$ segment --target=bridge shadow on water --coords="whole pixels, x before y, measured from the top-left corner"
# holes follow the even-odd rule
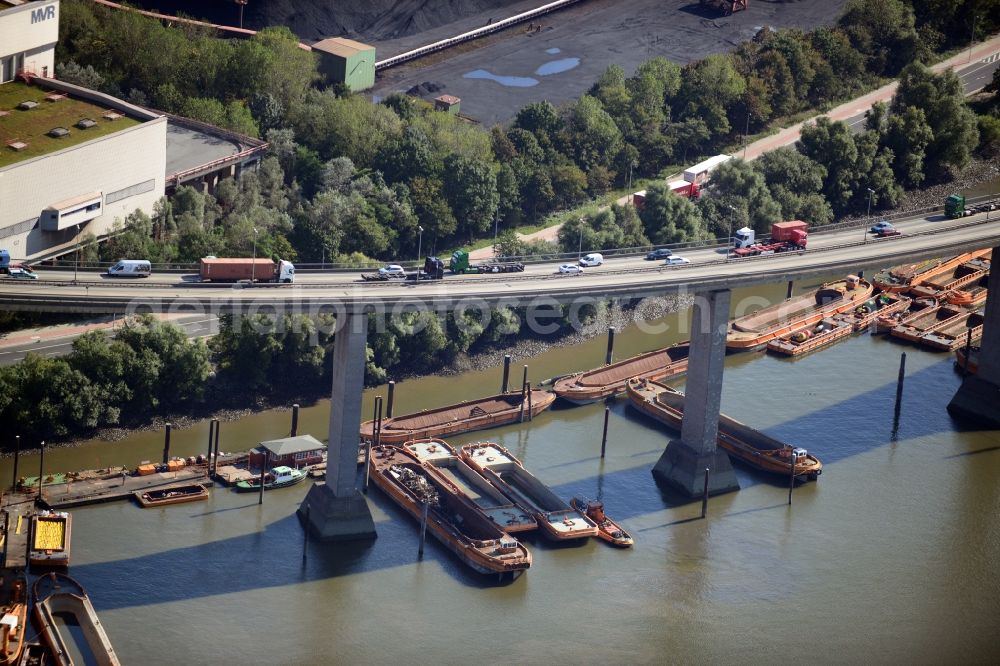
[[[418,560],[419,525],[374,487],[367,493],[370,504],[389,518],[376,523],[377,540],[337,544],[309,541],[303,563],[303,529],[294,512],[251,533],[124,559],[72,566],[74,575],[100,584],[93,595],[98,610],[123,608],[276,587],[414,565]],[[900,429],[893,434],[893,408],[896,387],[893,382],[766,429],[768,433],[781,440],[807,448],[824,462],[827,474],[837,474],[831,467],[840,460],[903,440],[952,431],[956,428],[945,408],[959,382],[948,361],[942,361],[906,377]],[[624,521],[691,502],[661,489],[651,476],[651,463],[645,462],[633,468],[593,475],[552,488],[562,498],[576,496],[607,498],[609,515]],[[459,584],[471,587],[490,587],[498,584],[495,577],[479,575],[463,566],[455,556],[428,534],[422,562],[442,569]],[[738,464],[734,467],[742,489],[764,482],[783,487],[787,480],[765,475]],[[669,434],[669,428],[626,407],[622,400],[611,407],[621,417],[635,420]],[[232,514],[255,511],[251,504],[240,507],[221,507],[218,511]],[[631,458],[658,458],[659,449],[627,455]],[[553,548],[539,538],[531,538],[532,548]],[[604,467],[597,456],[576,462]],[[154,581],[139,591],[133,581]],[[651,529],[681,524],[689,519],[680,519]],[[544,477],[545,470],[532,470]]]

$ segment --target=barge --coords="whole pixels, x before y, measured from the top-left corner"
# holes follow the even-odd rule
[[[788,445],[727,416],[720,413],[718,428],[718,446],[737,459],[756,469],[766,472],[787,476],[792,474],[796,477],[815,481],[822,472],[822,463],[805,449]],[[631,405],[643,413],[665,424],[679,432],[681,428],[685,395],[663,384],[639,380],[628,382],[627,393]],[[793,454],[795,458],[794,471],[792,467]]]
[[[960,264],[953,269],[932,277],[913,287],[909,290],[910,294],[916,297],[940,297],[945,293],[965,288],[976,283],[983,277],[988,275],[990,268],[990,260],[983,256],[978,256]],[[988,254],[989,251],[982,251]]]
[[[639,355],[585,372],[577,373],[558,379],[553,386],[553,390],[558,397],[577,405],[584,405],[602,400],[624,392],[626,382],[633,377],[655,380],[659,380],[680,376],[686,372],[690,347],[687,341],[667,348]]]
[[[67,512],[56,512],[44,510],[32,516],[29,552],[29,561],[32,566],[51,566],[66,567],[70,564],[72,516]]]
[[[969,347],[968,352],[964,346],[961,346],[955,350],[956,359],[955,364],[957,369],[972,374],[977,374],[978,370],[978,363],[979,347],[975,346]]]
[[[960,289],[954,290],[945,295],[945,300],[950,304],[973,308],[980,307],[985,304],[988,294],[988,274],[981,277],[975,282]]]
[[[949,271],[966,262],[986,256],[990,253],[990,248],[971,252],[944,259],[938,258],[902,265],[877,273],[873,279],[874,286],[883,292],[907,292],[912,288],[920,285]]]
[[[505,393],[435,409],[425,410],[414,414],[382,419],[379,439],[379,444],[401,444],[410,440],[426,438],[443,437],[516,423],[536,416],[551,406],[556,397],[552,392],[531,389],[527,394],[520,392]],[[360,434],[362,441],[374,441],[374,420],[361,423]]]
[[[634,545],[634,540],[628,532],[604,513],[603,502],[596,500],[591,500],[579,497],[572,497],[569,504],[580,513],[590,519],[597,525],[599,538],[616,547],[630,547]]]
[[[491,483],[513,502],[525,507],[534,516],[544,536],[556,541],[572,541],[599,535],[597,525],[588,517],[580,514],[560,498],[526,469],[518,458],[500,444],[491,442],[480,442],[463,446],[459,455],[469,466]]]
[[[198,501],[208,500],[209,494],[208,489],[199,483],[144,491],[137,491],[133,494],[141,507],[146,508]]]
[[[478,511],[508,533],[535,530],[538,524],[533,516],[523,507],[508,498],[458,456],[455,449],[442,440],[433,438],[407,442],[402,446],[425,465],[431,466],[457,488],[461,494],[475,506]]]
[[[919,343],[925,346],[946,351],[954,351],[960,348],[964,348],[969,341],[976,342],[982,338],[984,317],[981,312],[967,312],[947,324],[926,333],[919,339]]]
[[[462,562],[479,573],[516,578],[531,566],[532,557],[526,547],[485,516],[470,502],[463,497],[458,488],[431,466],[423,464],[415,455],[403,448],[390,445],[380,445],[372,448],[369,472],[375,485],[420,523],[424,505],[428,507],[426,526],[433,536],[459,557]]]
[[[727,332],[727,349],[731,351],[743,351],[763,348],[771,340],[819,322],[825,318],[851,310],[868,301],[872,294],[873,286],[864,280],[852,275],[842,280],[826,283],[815,291],[792,298],[732,321]]]
[[[879,334],[888,333],[897,326],[908,324],[915,319],[942,306],[936,299],[921,299],[912,299],[906,308],[887,313],[879,314],[875,319],[872,333]]]
[[[791,356],[800,356],[831,344],[836,341],[849,336],[855,331],[851,323],[833,318],[827,318],[813,326],[807,327],[785,335],[771,341],[767,345],[767,350],[774,353]]]
[[[18,664],[25,645],[28,602],[27,596],[28,592],[25,570],[21,568],[4,570],[0,583],[0,630],[2,634],[0,641],[0,666],[11,666]]]
[[[933,308],[927,310],[919,316],[907,322],[896,326],[889,332],[893,336],[910,342],[919,343],[925,334],[954,323],[968,313],[964,308],[958,306],[946,305],[935,309]]]
[[[79,582],[64,574],[51,572],[35,580],[33,587],[34,608],[33,612],[37,627],[52,656],[56,666],[81,666],[86,663],[98,666],[120,666],[120,662],[87,594]],[[78,657],[82,660],[80,665],[73,657]]]
[[[910,297],[895,293],[887,292],[878,295],[853,309],[834,316],[835,320],[848,322],[856,333],[866,329],[871,328],[880,317],[890,317],[898,313],[906,312],[912,301]]]

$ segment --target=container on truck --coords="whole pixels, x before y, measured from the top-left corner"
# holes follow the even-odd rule
[[[106,274],[111,277],[148,277],[151,273],[151,263],[147,260],[122,259],[107,269]]]
[[[204,281],[227,282],[240,281],[294,283],[295,271],[294,265],[287,261],[281,260],[274,261],[266,258],[225,258],[207,257],[200,260],[200,279]]]
[[[449,263],[449,270],[453,273],[460,274],[499,273],[524,272],[525,265],[521,262],[514,261],[494,260],[472,264],[469,255],[465,250],[458,250],[453,253]]]
[[[738,230],[734,238],[734,247],[733,254],[740,257],[766,255],[788,251],[804,250],[807,242],[807,223],[800,220],[776,222],[772,226],[770,241],[756,242],[754,230],[746,227]]]

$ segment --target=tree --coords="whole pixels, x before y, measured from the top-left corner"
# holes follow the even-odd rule
[[[882,144],[892,151],[894,156],[893,169],[897,180],[906,188],[916,188],[924,181],[926,152],[927,148],[933,139],[933,131],[926,121],[925,115],[922,109],[910,106],[900,113],[893,114],[888,119]]]
[[[812,225],[821,225],[831,222],[833,214],[829,204],[822,195],[823,184],[826,173],[826,168],[790,147],[782,147],[764,154],[752,164],[764,176],[770,195],[780,207],[782,219],[804,219]]]
[[[827,171],[822,191],[836,213],[845,211],[855,199],[859,177],[856,168],[858,157],[858,150],[853,136],[847,126],[841,122],[832,122],[824,116],[819,118],[813,123],[803,124],[800,140],[797,146],[800,152],[815,162],[824,165]]]
[[[656,182],[648,188],[643,208],[639,215],[644,227],[646,236],[655,244],[667,244],[700,240],[709,237],[699,211],[690,200],[672,193],[664,182]]]
[[[456,155],[452,155],[445,159],[444,176],[444,191],[453,212],[459,222],[458,231],[472,238],[490,228],[496,216],[499,203],[497,188],[497,172],[490,164],[472,160]]]
[[[588,95],[584,95],[568,109],[566,116],[566,129],[568,140],[572,148],[574,160],[584,171],[599,165],[608,166],[613,158],[622,147],[622,134],[599,100]]]
[[[920,54],[920,41],[916,30],[913,9],[901,0],[850,0],[838,24],[849,37],[855,48],[867,56],[869,70],[879,75],[894,76],[908,63],[914,62]]]
[[[718,166],[713,172],[712,178],[706,189],[712,198],[718,198],[727,206],[732,206],[744,212],[744,218],[750,226],[759,233],[770,229],[771,224],[781,219],[781,207],[774,199],[762,173],[749,163],[739,159],[734,159]]]

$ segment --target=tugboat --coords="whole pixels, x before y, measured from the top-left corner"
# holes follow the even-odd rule
[[[619,547],[630,547],[634,545],[634,539],[617,523],[605,515],[603,502],[579,497],[573,497],[570,502],[571,506],[581,514],[593,521],[598,527],[598,537],[612,545]]]
[[[269,472],[264,475],[264,490],[270,490],[290,486],[299,483],[307,477],[305,472],[285,466],[273,467]],[[260,491],[260,479],[256,477],[255,478],[239,481],[234,488],[238,492]]]

